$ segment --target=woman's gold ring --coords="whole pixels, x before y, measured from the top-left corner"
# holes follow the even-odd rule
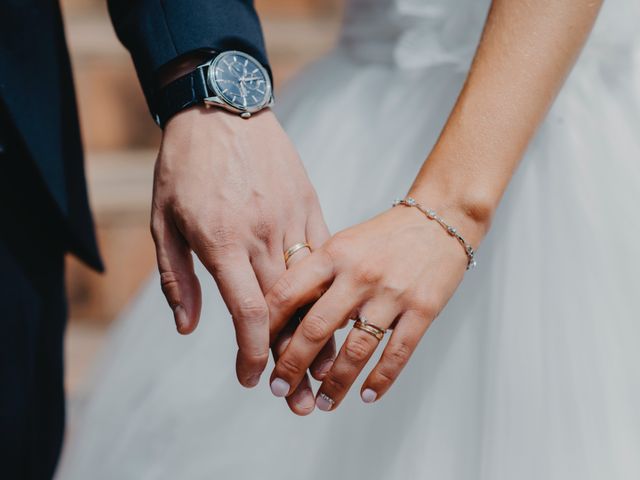
[[[357,328],[366,332],[375,337],[378,341],[382,340],[385,334],[385,330],[378,327],[370,323],[363,317],[358,317],[355,322],[353,328]]]

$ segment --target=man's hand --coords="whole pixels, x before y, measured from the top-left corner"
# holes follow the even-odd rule
[[[162,289],[173,311],[178,331],[185,335],[196,329],[201,309],[201,290],[193,265],[191,250],[195,253],[214,278],[234,321],[239,350],[236,365],[238,380],[246,387],[256,386],[268,360],[269,342],[269,314],[264,295],[286,269],[282,253],[293,244],[306,241],[313,247],[320,246],[329,236],[315,192],[293,146],[271,111],[266,110],[247,120],[219,109],[197,107],[183,111],[171,119],[166,126],[155,169],[151,229],[156,247]]]

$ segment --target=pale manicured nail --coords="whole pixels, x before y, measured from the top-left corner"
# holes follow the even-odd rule
[[[175,323],[178,330],[180,332],[188,326],[188,320],[186,311],[182,305],[176,305],[173,309]]]
[[[362,392],[361,396],[362,400],[366,403],[372,403],[376,400],[377,396],[377,394],[374,390],[367,388]]]
[[[290,389],[290,385],[284,380],[280,378],[276,378],[271,382],[270,386],[272,393],[277,397],[282,397],[286,396]]]
[[[333,406],[335,402],[333,399],[332,399],[327,395],[323,393],[320,393],[316,399],[316,405],[320,410],[325,411],[330,411]]]

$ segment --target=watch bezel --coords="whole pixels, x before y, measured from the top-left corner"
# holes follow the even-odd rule
[[[252,56],[244,52],[236,50],[228,50],[221,53],[211,60],[209,64],[206,77],[208,86],[214,93],[216,98],[222,101],[225,106],[238,113],[254,113],[260,111],[270,104],[272,97],[272,89],[270,77],[265,67],[256,59]],[[217,65],[225,58],[231,55],[235,55],[245,58],[254,63],[263,75],[265,79],[266,89],[263,100],[257,105],[249,107],[234,103],[225,96],[221,90],[215,78],[215,70]]]

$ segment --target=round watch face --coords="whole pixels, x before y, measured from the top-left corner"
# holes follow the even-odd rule
[[[259,62],[249,55],[238,51],[228,51],[220,54],[213,61],[208,72],[208,78],[210,86],[221,99],[229,105],[240,111],[249,112],[255,112],[265,106],[271,100],[271,85],[269,75]]]

